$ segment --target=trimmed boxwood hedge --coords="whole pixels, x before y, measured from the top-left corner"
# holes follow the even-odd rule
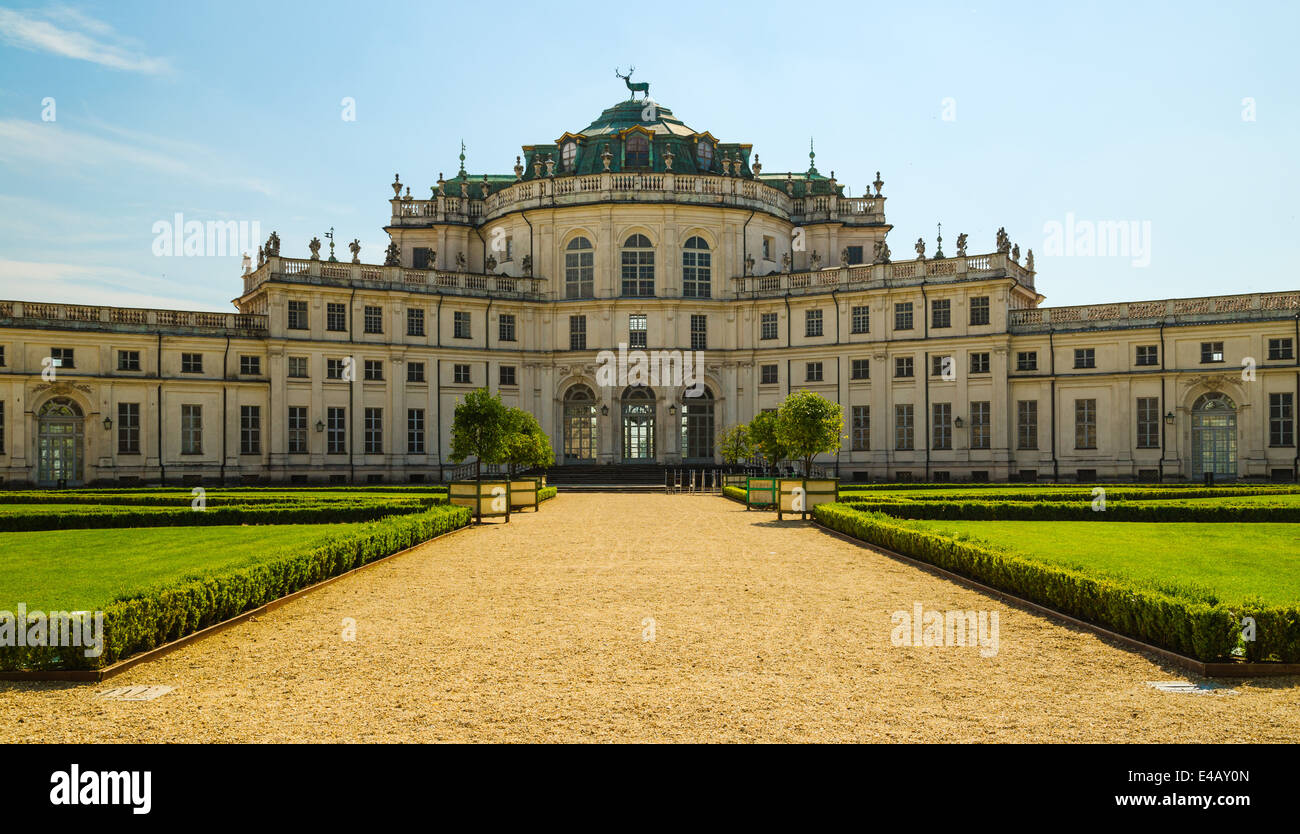
[[[1199,522],[1204,523],[1255,522],[1288,523],[1300,522],[1300,506],[1273,507],[1252,505],[1176,504],[1151,505],[1140,502],[1108,502],[1104,511],[1094,511],[1087,499],[1068,502],[982,501],[916,502],[861,501],[851,497],[842,502],[861,511],[883,513],[894,517],[914,520],[1045,521]]]
[[[471,517],[467,507],[438,506],[417,514],[394,516],[356,529],[306,543],[303,550],[286,549],[263,562],[143,592],[114,601],[104,608],[104,651],[99,658],[86,658],[81,649],[0,647],[0,670],[29,669],[92,669],[106,666],[136,653],[157,647],[319,582],[468,524]]]
[[[880,513],[868,513],[842,503],[815,506],[813,515],[819,523],[850,536],[923,561],[1128,636],[1207,662],[1230,659],[1235,650],[1242,651],[1247,659],[1300,662],[1300,608],[1251,604],[1236,607],[1177,597],[1130,582],[1043,563],[927,531],[907,527]],[[1241,641],[1241,620],[1246,616],[1256,619],[1256,641]]]
[[[723,496],[739,502],[743,504],[747,503],[747,491],[743,488],[732,486],[723,486]]]
[[[538,503],[554,498],[558,492],[558,487],[552,486],[542,487],[538,492]]]
[[[320,505],[254,505],[209,507],[201,512],[185,508],[125,506],[106,506],[69,507],[66,512],[0,513],[0,532],[21,532],[69,529],[228,525],[351,523],[377,520],[386,516],[417,513],[427,509],[423,505],[410,502],[397,503],[366,502]]]

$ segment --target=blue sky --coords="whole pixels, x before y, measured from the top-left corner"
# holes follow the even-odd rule
[[[278,229],[285,254],[306,256],[309,239],[334,226],[340,243],[359,237],[365,262],[381,260],[394,171],[422,197],[441,172],[454,174],[463,137],[471,172],[509,173],[520,146],[579,130],[627,93],[612,71],[633,63],[654,97],[689,125],[728,141],[751,142],[768,171],[806,168],[809,137],[816,137],[817,165],[859,194],[881,170],[895,259],[909,257],[919,235],[933,247],[936,222],[943,222],[945,251],[966,231],[972,253],[991,251],[998,226],[1036,256],[1039,289],[1052,305],[1295,289],[1300,100],[1295,43],[1300,3],[1152,3],[1046,4],[805,3],[769,5],[576,4],[540,16],[532,3],[95,3],[40,5],[0,0],[0,298],[225,310],[240,289],[238,257],[157,257],[153,224],[171,219],[257,221],[264,236]],[[1149,257],[1049,255],[1044,224],[1085,221],[1150,224]],[[341,119],[343,97],[356,101],[356,121]],[[54,98],[54,121],[42,120],[45,99]]]

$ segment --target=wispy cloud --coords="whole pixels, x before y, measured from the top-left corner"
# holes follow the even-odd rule
[[[159,175],[214,186],[247,190],[273,197],[272,189],[266,184],[215,158],[204,149],[190,147],[182,150],[169,140],[153,139],[131,131],[114,131],[130,141],[65,129],[52,123],[40,123],[17,119],[2,119],[0,123],[0,163],[48,165],[61,172],[80,169],[102,175],[102,170],[124,167],[142,168]],[[182,151],[189,159],[174,155],[173,151]],[[147,142],[158,147],[146,147]]]
[[[66,7],[57,7],[46,11],[23,11],[0,8],[0,40],[12,46],[32,51],[50,53],[64,57],[86,61],[117,70],[150,74],[161,74],[171,71],[168,59],[148,56],[139,51],[133,42],[119,34],[108,24]]]
[[[0,298],[46,302],[225,312],[233,312],[228,303],[202,301],[170,294],[179,288],[172,281],[123,268],[64,263],[24,261],[0,259]]]

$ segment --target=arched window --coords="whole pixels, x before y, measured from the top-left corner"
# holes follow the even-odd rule
[[[578,384],[571,387],[564,395],[564,460],[570,462],[595,460],[596,456],[598,426],[595,399],[591,389],[585,385]]]
[[[565,259],[565,298],[594,298],[594,250],[589,240],[580,236],[570,241],[566,248]]]
[[[561,147],[561,170],[567,173],[572,173],[575,169],[577,149],[576,141],[568,141]]]
[[[690,460],[712,460],[714,456],[715,416],[713,395],[706,386],[698,396],[684,396],[681,414],[681,423],[682,453],[684,458]]]
[[[642,296],[646,297],[654,295],[654,251],[651,243],[647,237],[641,234],[634,234],[626,239],[621,255],[622,296]]]
[[[698,236],[693,236],[686,241],[682,256],[683,278],[683,296],[706,298],[711,296],[711,255],[708,244],[704,239]]]
[[[1192,407],[1192,477],[1198,479],[1209,473],[1221,478],[1237,478],[1237,413],[1236,406],[1232,399],[1222,393],[1213,392],[1200,396]]]
[[[621,399],[621,407],[623,426],[623,459],[629,461],[641,461],[652,460],[656,457],[655,444],[655,426],[656,398],[653,390],[643,386],[633,386],[624,390]]]
[[[649,168],[649,143],[645,135],[638,133],[633,133],[625,142],[624,169]]]
[[[700,140],[697,145],[697,165],[700,171],[706,172],[711,170],[714,154],[714,149],[711,143],[706,140]]]

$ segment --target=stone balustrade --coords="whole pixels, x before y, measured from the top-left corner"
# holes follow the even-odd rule
[[[938,259],[921,259],[880,264],[829,267],[819,270],[734,278],[737,296],[756,297],[809,294],[841,288],[868,288],[872,286],[900,286],[922,283],[940,283],[1003,277],[1012,277],[1030,289],[1034,289],[1034,273],[1005,254],[994,253],[986,255],[953,257]]]
[[[46,303],[23,301],[0,301],[0,324],[29,325],[42,322],[57,322],[62,326],[75,330],[80,322],[86,329],[163,330],[169,329],[220,334],[235,332],[256,334],[267,332],[266,316],[243,313],[222,313]]]
[[[1245,321],[1293,318],[1300,314],[1300,292],[1281,292],[1193,298],[1012,310],[1009,315],[1009,331],[1020,333],[1079,330],[1122,327],[1148,327],[1160,324],[1185,324],[1241,320]]]
[[[530,300],[542,300],[545,279],[532,277],[516,277],[452,271],[431,270],[289,258],[274,256],[256,270],[244,275],[244,295],[249,294],[263,283],[277,276],[293,282],[326,284],[332,282],[349,285],[372,285],[377,289],[392,289],[396,290],[426,288],[434,292],[450,294],[503,297]]]
[[[464,193],[437,194],[428,199],[392,198],[391,226],[422,226],[437,223],[456,223],[477,225],[516,210],[615,201],[728,205],[771,212],[797,223],[834,220],[851,225],[884,224],[884,197],[847,198],[828,194],[794,199],[778,188],[754,179],[713,175],[691,175],[667,173],[604,172],[599,174],[550,177],[514,183],[483,195],[483,183],[467,182]],[[459,192],[460,182],[449,183],[445,188]]]

